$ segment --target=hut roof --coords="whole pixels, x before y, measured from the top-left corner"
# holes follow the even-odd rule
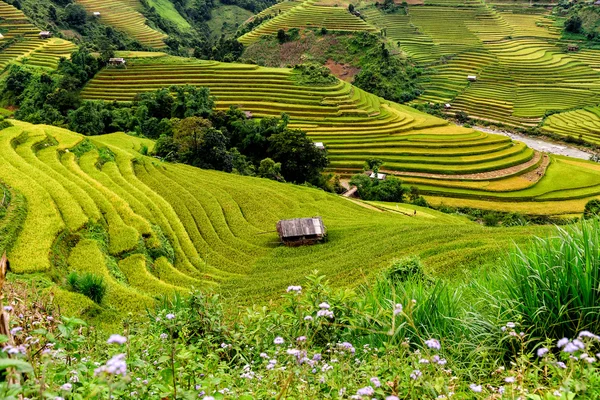
[[[325,149],[324,143],[322,142],[315,142],[314,145],[316,147],[319,149]]]
[[[51,32],[47,31],[42,31],[38,34],[41,35],[46,36],[51,35]]]
[[[109,62],[122,63],[126,62],[125,61],[125,59],[123,58],[109,58]]]
[[[282,220],[277,223],[277,230],[282,238],[290,238],[308,236],[319,236],[325,234],[325,228],[322,219],[319,217],[315,217],[311,218],[301,218],[285,220]]]
[[[374,172],[370,172],[372,173],[368,176],[371,178],[375,178],[375,177],[379,180],[384,180],[386,178],[386,174],[381,173],[377,173],[377,175],[376,176]]]
[[[467,78],[469,80],[476,80],[477,78],[477,76],[475,75],[468,75]]]

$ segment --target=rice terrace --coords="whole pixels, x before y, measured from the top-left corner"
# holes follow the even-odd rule
[[[0,8],[0,399],[97,399],[503,399],[600,399],[600,2],[569,0],[109,0],[2,0]]]

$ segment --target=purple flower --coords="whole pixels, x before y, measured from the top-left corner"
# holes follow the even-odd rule
[[[127,342],[127,338],[118,334],[112,334],[107,341],[107,344],[119,344],[121,345]]]
[[[18,326],[16,327],[15,327],[10,330],[10,334],[14,336],[18,333],[22,331],[23,329],[23,328]]]
[[[160,335],[160,339],[162,340],[166,340],[168,337],[169,336],[165,333],[161,333]]]
[[[505,380],[506,383],[514,383],[516,381],[515,377],[509,376],[510,377],[506,377]]]
[[[555,365],[562,369],[566,369],[567,368],[565,363],[561,361],[558,362],[557,361]]]
[[[400,399],[396,396],[390,395],[392,396],[388,396],[384,399],[387,400],[398,400]]]
[[[284,343],[284,339],[281,337],[276,337],[274,340],[274,344],[279,345]]]
[[[313,317],[309,315],[308,315],[304,317],[304,320],[307,321],[312,321],[313,319]]]
[[[329,309],[330,307],[330,306],[327,302],[323,302],[319,304],[319,308],[324,309]]]
[[[395,304],[394,311],[393,310],[393,315],[395,316],[402,313],[403,312],[403,308],[402,304]]]
[[[285,290],[289,293],[290,292],[294,292],[299,293],[302,289],[302,287],[300,286],[288,286],[287,290]]]
[[[303,342],[307,340],[306,336],[301,336],[296,339],[299,342]]]
[[[72,387],[72,384],[70,383],[67,383],[63,384],[60,388],[61,390],[66,391],[71,391]]]
[[[564,347],[568,342],[569,344],[569,339],[567,338],[561,338],[557,343],[557,347],[560,348]]]
[[[482,386],[480,385],[472,384],[468,386],[473,392],[477,393],[481,393],[482,391]]]
[[[588,338],[596,340],[600,340],[600,336],[594,334],[586,330],[585,330],[581,332],[580,332],[578,336],[579,339],[586,338]]]
[[[106,365],[101,366],[94,370],[94,375],[100,375],[104,373],[110,375],[120,375],[125,376],[127,372],[127,366],[125,360],[125,353],[116,355],[106,362]]]
[[[317,317],[326,317],[332,319],[334,318],[334,313],[331,311],[327,309],[322,309],[317,312]]]
[[[353,345],[351,343],[347,342],[343,342],[338,344],[338,347],[343,348],[341,349],[346,350],[353,354],[355,353],[355,349]]]
[[[422,376],[422,372],[421,371],[417,369],[418,370],[412,370],[414,371],[410,374],[410,378],[414,380],[416,380]]]
[[[13,307],[11,306],[5,306],[3,307],[4,311],[9,312],[13,310]]]
[[[430,339],[424,342],[430,348],[436,350],[440,350],[441,348],[440,342],[438,340],[434,339]]]
[[[537,355],[538,357],[542,357],[546,355],[549,351],[549,349],[542,347],[537,350]]]
[[[375,392],[374,388],[370,386],[367,386],[357,390],[357,395],[362,396],[372,396]]]
[[[175,319],[175,314],[170,313],[166,315],[166,317],[168,320],[172,320]]]
[[[381,387],[381,383],[379,379],[376,377],[372,377],[371,379],[370,377],[370,382],[377,388]]]

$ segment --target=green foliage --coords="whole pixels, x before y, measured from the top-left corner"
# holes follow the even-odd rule
[[[91,273],[85,273],[80,275],[76,272],[72,272],[67,277],[67,282],[71,290],[84,295],[89,298],[97,304],[101,303],[106,293],[107,287],[102,277]]]
[[[257,176],[277,181],[284,182],[284,178],[281,175],[281,163],[275,163],[271,158],[266,158],[261,161],[257,171]]]
[[[587,202],[584,209],[583,217],[586,219],[594,218],[600,216],[600,200],[596,199],[594,199]]]
[[[317,64],[302,64],[294,66],[294,71],[298,73],[295,77],[299,84],[314,86],[324,86],[331,85],[337,82],[337,78],[333,76],[328,68]]]
[[[399,285],[411,280],[420,281],[426,281],[427,277],[424,271],[421,261],[418,257],[413,256],[394,261],[391,266],[386,272],[387,279],[388,279],[395,285]]]
[[[372,178],[364,174],[357,174],[352,177],[350,184],[357,187],[357,191],[361,199],[372,201],[399,202],[403,202],[407,189],[402,186],[402,182],[397,178],[391,177],[381,180],[376,177]]]
[[[573,337],[581,330],[600,331],[600,321],[596,318],[600,305],[600,263],[598,259],[600,252],[600,222],[594,219],[566,229],[559,229],[556,237],[536,240],[529,248],[516,251],[511,255],[503,280],[503,288],[506,292],[504,307],[515,319],[519,319],[533,336],[547,336],[552,338]]]

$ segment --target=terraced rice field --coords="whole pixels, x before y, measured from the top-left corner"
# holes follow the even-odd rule
[[[78,3],[85,7],[89,13],[100,12],[100,21],[117,29],[132,37],[145,46],[155,48],[165,48],[166,46],[163,40],[168,36],[165,34],[149,27],[146,23],[146,18],[138,10],[141,6],[137,0],[108,0],[104,1],[92,0],[77,0]]]
[[[316,269],[341,285],[355,285],[399,256],[419,254],[432,274],[460,274],[463,268],[479,267],[515,241],[520,242],[544,228],[488,229],[462,219],[419,208],[416,217],[406,217],[395,204],[367,208],[338,196],[299,186],[158,162],[137,152],[143,141],[152,147],[149,141],[118,134],[91,138],[95,147],[79,153],[74,149],[84,136],[59,128],[14,121],[15,126],[0,132],[0,181],[27,199],[27,213],[22,230],[9,252],[13,272],[19,274],[42,273],[54,277],[56,284],[52,289],[58,302],[78,315],[94,309],[93,303],[83,296],[64,290],[63,279],[69,271],[88,272],[103,276],[108,284],[108,294],[98,317],[105,319],[129,312],[142,312],[158,296],[197,287],[224,291],[233,302],[247,302],[268,298],[288,285],[300,283],[305,275]],[[328,242],[316,246],[289,248],[279,246],[274,228],[278,219],[321,215],[328,230]],[[112,154],[113,160],[100,165],[98,156],[101,149]],[[377,232],[377,242],[373,243],[373,232]]]
[[[451,103],[450,114],[463,111],[473,118],[519,127],[537,126],[547,111],[567,110],[600,104],[600,50],[584,50],[574,53],[565,53],[566,44],[560,41],[560,29],[548,16],[548,11],[542,7],[531,7],[528,2],[520,1],[477,2],[443,1],[425,1],[425,6],[409,6],[408,15],[386,14],[371,5],[361,10],[368,24],[384,30],[388,39],[419,64],[431,67],[431,73],[423,77],[422,82],[426,92],[415,102]],[[471,83],[467,81],[467,75],[476,75],[479,79]]]
[[[20,62],[43,67],[55,68],[61,57],[68,57],[77,48],[73,43],[59,38],[54,38],[43,40],[38,37],[40,30],[31,24],[24,14],[19,10],[4,2],[0,1],[0,30],[2,30],[4,38],[2,41],[11,41],[12,43],[0,52],[0,70],[5,68],[11,62]]]
[[[544,131],[566,137],[579,138],[591,143],[600,144],[600,107],[585,107],[585,108],[552,115],[547,118],[544,122],[543,129]]]
[[[558,157],[545,157],[520,143],[511,141],[508,137],[489,134],[452,125],[446,121],[379,98],[341,81],[329,86],[299,86],[294,78],[294,72],[287,69],[263,68],[251,65],[204,62],[171,58],[160,64],[152,60],[137,60],[125,70],[115,69],[104,69],[84,88],[82,95],[85,99],[131,101],[137,93],[171,85],[186,84],[209,87],[217,100],[217,108],[226,109],[233,105],[252,112],[255,117],[277,116],[284,112],[291,117],[291,126],[306,131],[314,140],[324,142],[327,147],[332,169],[346,176],[359,171],[368,157],[378,157],[385,161],[384,170],[401,176],[406,182],[420,186],[426,193],[462,198],[475,198],[501,202],[521,202],[578,200],[564,213],[582,212],[586,199],[600,195],[600,170],[597,164],[578,161],[574,164]],[[553,214],[555,209],[532,207],[531,213]],[[577,174],[581,179],[565,182],[559,174]]]
[[[318,0],[306,0],[290,8],[285,2],[264,11],[263,15],[269,13],[276,13],[275,17],[268,20],[250,32],[242,36],[237,40],[246,45],[258,40],[261,36],[274,35],[281,29],[286,30],[293,28],[303,29],[310,28],[325,28],[332,31],[367,31],[374,32],[378,30],[363,21],[363,20],[349,13],[346,7],[323,6],[316,4]]]

